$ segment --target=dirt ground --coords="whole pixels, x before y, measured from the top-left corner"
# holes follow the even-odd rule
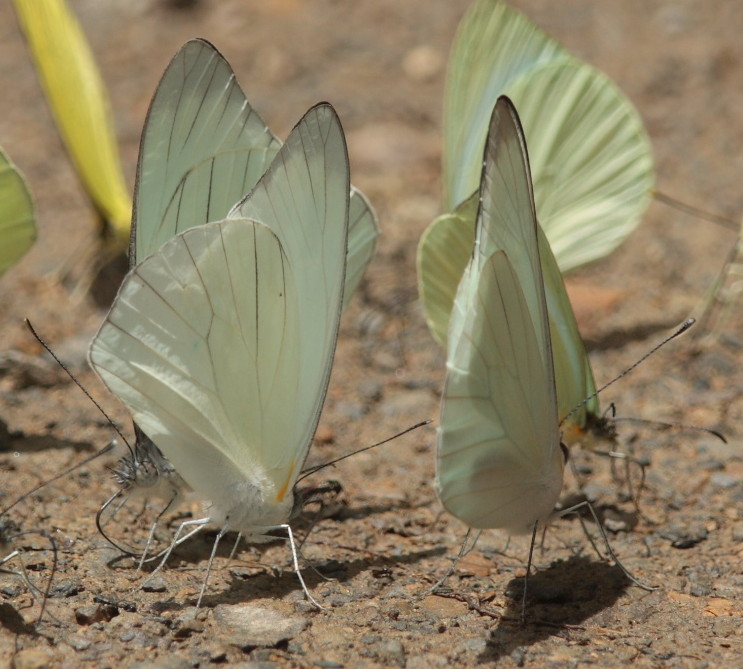
[[[650,462],[639,515],[604,458],[575,454],[588,493],[609,522],[612,548],[635,577],[659,587],[650,593],[627,582],[618,569],[598,560],[573,517],[549,528],[531,580],[527,625],[517,624],[528,541],[487,531],[440,595],[429,594],[462,541],[464,526],[442,512],[434,492],[434,425],[348,460],[315,480],[338,479],[344,492],[309,536],[302,552],[327,581],[305,565],[303,574],[323,610],[309,606],[294,575],[285,541],[241,552],[228,564],[229,541],[220,548],[203,608],[194,607],[215,532],[204,533],[182,547],[142,591],[133,565],[95,532],[95,511],[116,489],[107,468],[114,459],[102,457],[37,493],[10,513],[23,530],[42,529],[54,535],[60,554],[44,622],[33,627],[39,608],[19,578],[5,574],[0,585],[0,664],[26,668],[43,666],[180,667],[213,665],[354,667],[519,666],[743,666],[743,460],[738,436],[743,425],[743,345],[736,303],[721,337],[678,339],[604,394],[603,403],[616,402],[619,415],[711,426],[728,435],[727,445],[705,434],[620,423],[622,448]],[[153,89],[171,55],[190,37],[207,37],[229,58],[253,106],[281,138],[310,105],[325,98],[335,105],[347,131],[354,181],[374,202],[382,230],[379,252],[343,321],[329,394],[310,462],[315,464],[389,436],[419,420],[436,419],[445,358],[426,330],[417,298],[414,261],[417,239],[439,208],[441,99],[448,46],[469,0],[378,0],[374,2],[203,0],[196,2],[78,0],[72,3],[87,30],[112,96],[127,176],[133,178],[141,126]],[[92,213],[57,136],[8,2],[0,4],[0,143],[25,173],[36,198],[40,232],[34,249],[0,280],[0,418],[6,425],[0,446],[3,506],[32,485],[95,452],[113,437],[98,409],[45,357],[22,325],[27,316],[114,419],[128,426],[126,411],[103,389],[85,363],[86,347],[105,311],[57,280],[62,265],[74,263],[73,278],[85,277],[84,252],[93,238]],[[659,190],[736,219],[743,213],[743,86],[743,13],[739,2],[672,0],[519,0],[513,3],[580,56],[609,73],[638,106],[655,148]],[[700,306],[737,234],[654,203],[639,228],[617,253],[570,277],[598,382],[611,379]],[[45,539],[28,534],[15,540],[32,581],[43,586],[52,562]],[[134,503],[107,523],[111,535],[133,546],[143,539],[157,506],[138,519]],[[162,525],[161,540],[198,506],[186,503]],[[577,488],[575,477],[566,474],[566,492]]]

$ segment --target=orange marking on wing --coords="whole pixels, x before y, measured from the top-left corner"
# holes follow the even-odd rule
[[[279,503],[284,499],[290,488],[290,484],[293,479],[294,472],[296,467],[296,462],[290,470],[288,475],[285,481],[279,489],[277,493],[275,501]]]

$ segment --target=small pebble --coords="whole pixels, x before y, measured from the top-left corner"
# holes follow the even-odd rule
[[[42,669],[51,666],[51,658],[49,654],[41,650],[33,648],[19,650],[13,657],[13,669]]]
[[[148,580],[141,588],[143,591],[148,592],[159,593],[167,591],[167,583],[164,578],[159,577],[155,577]]]
[[[739,479],[728,474],[723,472],[718,472],[713,474],[711,478],[712,484],[719,488],[728,489],[734,487],[740,483]]]
[[[92,642],[78,635],[69,635],[65,640],[71,647],[78,651],[82,651],[88,649],[92,644]]]
[[[108,622],[114,617],[118,615],[118,609],[112,605],[93,605],[80,607],[75,610],[75,618],[79,625],[90,625],[101,622]]]

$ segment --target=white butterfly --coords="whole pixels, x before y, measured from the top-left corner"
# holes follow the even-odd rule
[[[436,486],[444,508],[472,528],[501,528],[515,534],[533,530],[536,523],[545,521],[554,509],[562,487],[565,456],[561,447],[553,355],[540,252],[540,234],[536,216],[526,146],[516,111],[509,99],[501,96],[495,106],[490,123],[481,180],[474,249],[457,291],[448,334],[447,372],[438,437]]]
[[[417,256],[419,292],[426,319],[433,336],[444,345],[456,289],[469,258],[474,238],[482,154],[493,104],[504,93],[517,104],[528,141],[538,217],[545,234],[539,231],[542,261],[553,345],[560,418],[564,417],[596,390],[593,374],[557,265],[565,271],[610,254],[635,228],[649,203],[654,174],[651,148],[640,117],[630,101],[606,75],[578,59],[506,2],[478,0],[461,20],[450,54],[445,95],[443,169],[445,213],[432,222],[421,238]],[[614,429],[602,413],[596,396],[571,416],[571,429],[565,432],[566,443],[581,438],[589,431],[592,437],[614,441]]]
[[[206,222],[224,219],[235,204],[253,189],[280,149],[281,144],[249,103],[229,64],[212,44],[199,39],[187,42],[174,57],[164,73],[151,103],[143,131],[137,175],[130,253],[130,267],[153,253],[176,234]],[[138,492],[161,497],[171,508],[185,488],[182,479],[152,441],[135,428],[137,441],[131,453],[120,461],[117,469],[123,476],[122,489],[103,505],[108,506],[116,496]],[[345,309],[375,251],[378,229],[374,212],[363,194],[351,186],[347,262],[344,295]],[[99,525],[103,506],[98,513]]]
[[[249,103],[229,64],[214,46],[205,40],[197,39],[188,42],[180,49],[166,69],[151,102],[142,136],[137,176],[130,253],[130,267],[156,251],[176,234],[206,222],[224,219],[234,205],[253,189],[282,146]],[[344,308],[348,303],[376,249],[378,229],[374,212],[363,194],[351,187]],[[132,454],[121,462],[119,468],[135,475],[127,477],[128,487],[147,488],[150,495],[155,491],[153,473],[163,479],[162,492],[170,503],[176,488],[181,489],[180,479],[150,439],[140,439],[137,431],[137,443]]]
[[[349,166],[343,130],[332,106],[323,103],[310,110],[296,126],[253,191],[221,220],[181,231],[131,270],[90,348],[89,361],[106,385],[127,405],[135,421],[168,458],[186,482],[209,501],[209,517],[193,522],[199,526],[210,522],[258,541],[274,528],[284,528],[292,536],[287,522],[294,506],[293,489],[311,443],[327,389],[343,301],[349,214]]]

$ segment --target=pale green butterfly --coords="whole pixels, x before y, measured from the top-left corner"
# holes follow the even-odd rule
[[[136,183],[130,254],[130,268],[147,257],[176,235],[194,226],[224,219],[235,204],[253,189],[281,148],[281,144],[249,103],[229,64],[214,46],[205,40],[198,39],[187,42],[174,57],[166,69],[151,102],[142,136]],[[139,487],[151,495],[159,490],[166,501],[174,500],[183,483],[152,441],[136,429],[137,442],[131,453],[119,463],[118,471],[122,473],[122,493]],[[344,291],[344,309],[350,300],[376,248],[378,229],[374,212],[363,194],[351,186],[346,277]],[[99,516],[112,498],[99,510]]]
[[[292,537],[288,522],[294,506],[293,489],[309,449],[326,393],[343,302],[349,214],[349,166],[344,134],[333,107],[320,103],[302,118],[250,194],[233,207],[223,220],[196,226],[177,234],[130,270],[102,327],[91,342],[90,363],[109,389],[123,401],[137,423],[165,454],[185,481],[209,502],[209,517],[187,523],[198,528],[208,523],[239,531],[251,541],[260,541],[271,529],[282,528]]]
[[[505,95],[496,102],[489,127],[480,184],[474,246],[457,291],[450,321],[447,345],[447,372],[437,435],[436,489],[444,508],[473,529],[501,528],[511,534],[532,533],[532,550],[538,528],[555,515],[563,515],[585,505],[601,528],[598,518],[588,502],[556,512],[568,450],[562,443],[553,351],[543,268],[550,265],[541,257],[547,247],[537,221],[526,142],[516,109]],[[608,553],[627,578],[646,590],[654,589],[637,580],[620,563],[602,531]],[[688,329],[694,322],[689,318],[667,341]],[[526,576],[531,564],[531,549]]]
[[[452,48],[445,101],[444,171],[447,213],[435,220],[422,236],[418,251],[419,290],[427,322],[436,339],[444,344],[457,283],[467,262],[474,235],[474,220],[477,202],[473,192],[479,180],[480,159],[489,113],[497,96],[505,92],[517,103],[529,143],[538,215],[552,250],[542,254],[555,356],[560,416],[566,416],[577,404],[595,392],[595,382],[555,260],[563,271],[610,253],[636,226],[648,202],[652,181],[652,156],[639,116],[630,103],[606,76],[576,59],[522,15],[500,2],[479,0],[462,21]],[[608,425],[600,414],[596,397],[570,417],[578,431],[595,426],[605,433]],[[551,256],[550,267],[544,267],[546,256]]]
[[[472,528],[502,528],[513,534],[530,531],[552,513],[562,487],[565,456],[561,447],[555,374],[545,284],[542,273],[540,234],[536,216],[526,146],[518,116],[510,100],[502,96],[494,107],[485,151],[473,251],[458,288],[451,317],[447,343],[447,371],[438,436],[436,488],[444,508]]]
[[[36,230],[33,203],[29,190],[22,175],[4,152],[0,149],[0,275],[19,260],[31,247],[36,238]]]

